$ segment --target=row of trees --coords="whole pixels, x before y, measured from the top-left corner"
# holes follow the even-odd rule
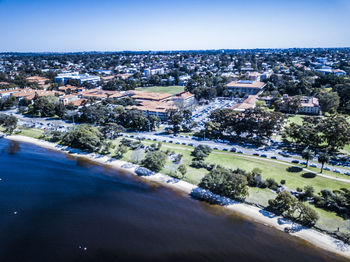
[[[261,108],[256,108],[254,109],[249,109],[244,112],[238,112],[231,109],[223,109],[215,110],[210,116],[210,121],[205,124],[205,129],[201,131],[200,136],[209,138],[218,139],[218,138],[231,140],[243,136],[250,139],[256,139],[259,143],[266,139],[269,139],[274,132],[278,132],[281,128],[284,119],[282,113],[270,112]]]
[[[350,142],[350,124],[345,117],[336,115],[322,118],[312,117],[304,117],[302,124],[291,123],[290,125],[286,127],[283,133],[283,137],[286,141],[290,140],[295,143],[299,146],[304,147],[310,147],[316,149],[320,149],[325,148],[331,152],[344,148],[344,146]]]

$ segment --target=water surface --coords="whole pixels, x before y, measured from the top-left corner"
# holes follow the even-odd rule
[[[166,188],[145,183],[139,179],[87,161],[70,157],[59,152],[55,152],[29,144],[12,142],[1,138],[0,143],[0,218],[0,261],[138,261],[308,261],[346,261],[340,257],[313,247],[298,239],[271,228],[248,221],[230,212],[182,196]]]

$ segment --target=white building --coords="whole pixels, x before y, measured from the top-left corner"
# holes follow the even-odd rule
[[[80,84],[84,83],[85,82],[92,83],[96,83],[100,81],[101,80],[99,76],[92,75],[86,74],[79,74],[79,72],[72,72],[70,73],[65,73],[59,74],[55,77],[54,81],[57,83],[60,83],[67,84],[67,81],[72,79],[79,80]]]

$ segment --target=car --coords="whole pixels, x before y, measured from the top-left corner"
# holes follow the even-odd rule
[[[276,161],[277,157],[275,156],[271,156],[271,159],[275,159]]]
[[[165,142],[164,143],[168,141],[164,140],[161,142]]]
[[[291,162],[295,164],[297,164],[301,161],[297,160],[292,160]]]
[[[181,143],[177,141],[176,144],[180,144]]]
[[[154,137],[153,141],[157,141],[156,137],[155,139]]]
[[[299,163],[302,165],[306,165],[308,163],[304,162]]]
[[[333,169],[333,172],[338,173],[340,173],[340,170],[338,169]]]
[[[174,142],[171,140],[167,142],[172,143]]]
[[[346,172],[343,174],[350,176],[350,172]]]
[[[236,152],[238,150],[234,147],[233,146],[230,150],[230,152]]]
[[[310,167],[317,167],[317,165],[315,164],[310,164]]]
[[[266,158],[268,156],[265,154],[263,154],[260,156]]]
[[[243,152],[241,151],[239,151],[236,153],[243,154]]]
[[[191,146],[195,146],[194,145],[193,143],[191,143],[187,145]]]
[[[257,153],[253,153],[254,156],[259,156],[259,154]]]
[[[332,170],[328,167],[324,167],[323,169],[327,171],[328,171]]]
[[[224,148],[223,151],[228,151],[228,149],[226,148]]]
[[[218,147],[214,147],[213,149],[215,150],[219,150]]]

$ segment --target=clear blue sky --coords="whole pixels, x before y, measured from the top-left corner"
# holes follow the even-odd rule
[[[339,47],[350,46],[350,0],[209,0],[69,0],[0,0],[0,51],[88,51],[151,50],[215,49],[228,48],[277,48],[300,47]]]

